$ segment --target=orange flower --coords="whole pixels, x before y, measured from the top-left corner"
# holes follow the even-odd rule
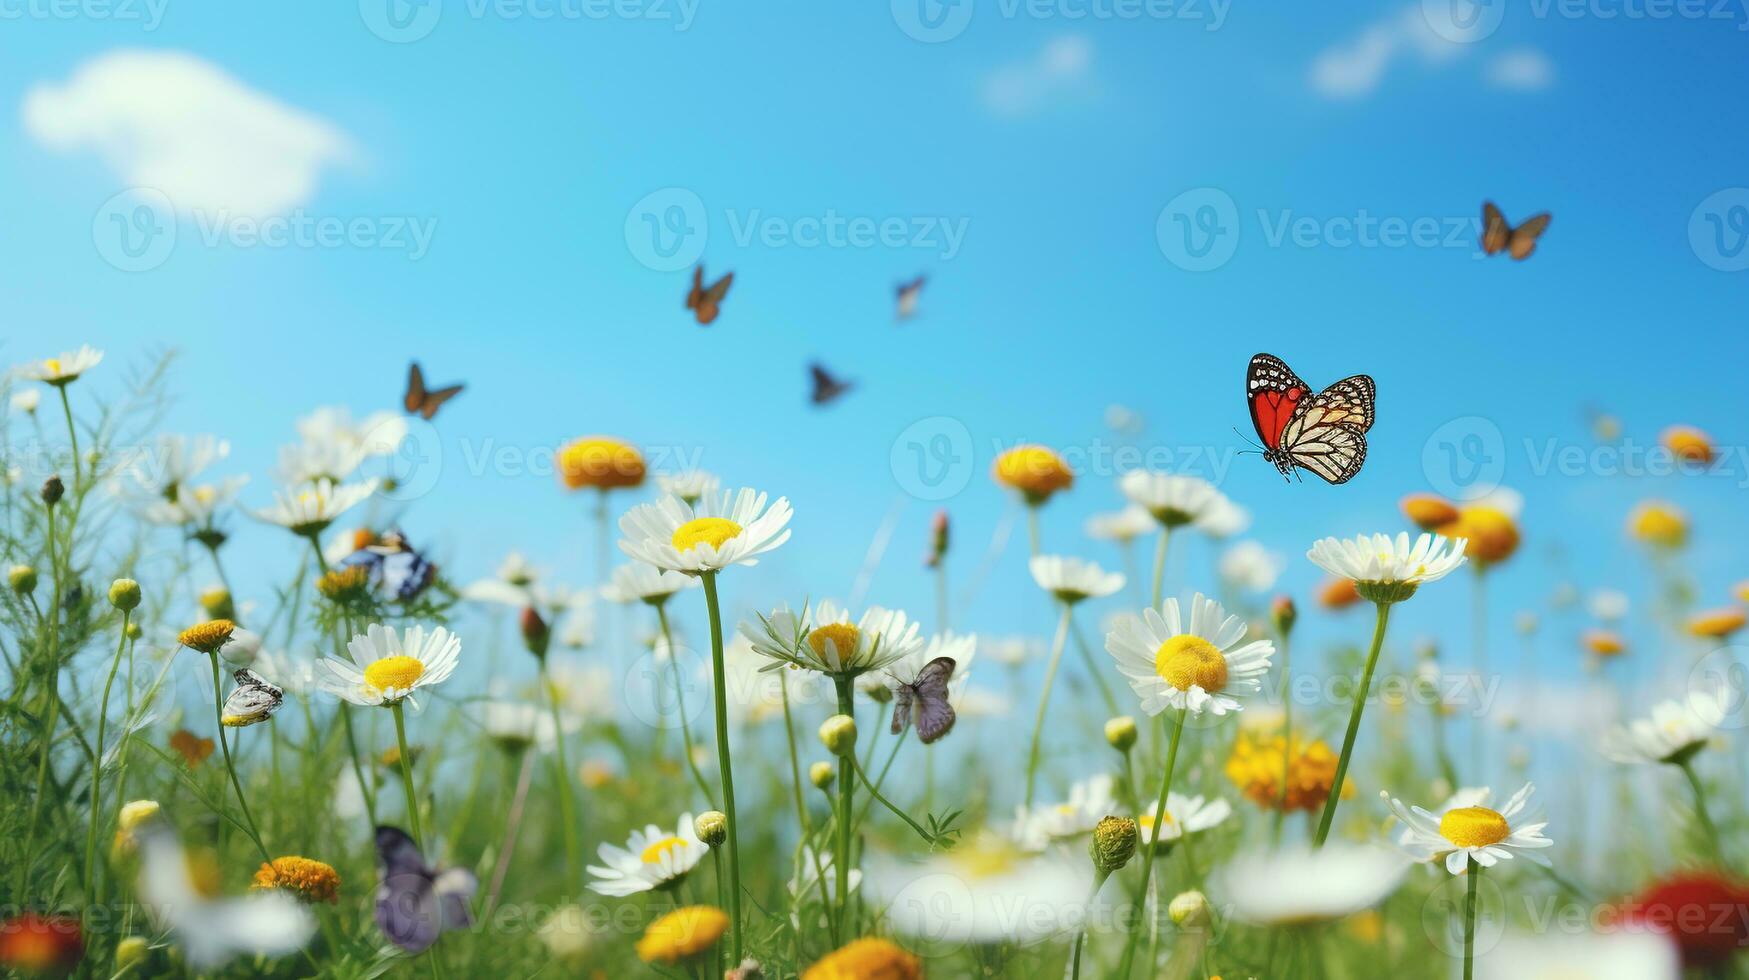
[[[868,937],[855,940],[822,958],[803,973],[802,980],[922,980],[922,963],[918,958],[892,942],[880,938]]]
[[[1318,591],[1318,602],[1326,609],[1341,609],[1358,603],[1361,598],[1353,581],[1346,578],[1332,577]]]
[[[1492,506],[1476,505],[1461,508],[1457,519],[1436,529],[1439,533],[1451,538],[1463,538],[1467,540],[1465,554],[1480,565],[1496,564],[1507,559],[1515,552],[1520,540],[1520,534],[1516,524],[1508,514]]]
[[[7,920],[0,926],[0,965],[27,973],[58,976],[70,974],[82,959],[83,951],[82,931],[78,920],[68,916],[48,916],[26,913]]]
[[[1743,610],[1735,608],[1724,608],[1701,613],[1692,618],[1687,625],[1688,632],[1695,637],[1724,640],[1731,636],[1745,625],[1746,617]]]
[[[1582,635],[1582,642],[1586,649],[1600,658],[1612,658],[1624,652],[1626,648],[1625,642],[1619,633],[1604,629],[1589,629]]]
[[[1665,428],[1660,436],[1660,441],[1677,459],[1707,465],[1714,460],[1714,448],[1711,440],[1706,433],[1695,427],[1683,425],[1675,425]]]
[[[1455,506],[1443,498],[1433,494],[1419,493],[1405,496],[1400,502],[1400,508],[1407,518],[1422,530],[1432,532],[1459,519],[1459,511]]]
[[[729,917],[722,911],[712,906],[687,906],[671,911],[652,922],[636,944],[637,956],[646,963],[662,963],[671,965],[693,959],[710,950],[729,928]]]
[[[190,768],[198,767],[214,751],[215,745],[213,739],[198,737],[186,729],[179,729],[169,737],[169,746],[181,755]]]
[[[1646,500],[1635,507],[1628,518],[1628,531],[1632,537],[1656,547],[1672,549],[1680,547],[1686,542],[1689,528],[1685,514],[1673,505],[1661,500]]]
[[[620,440],[603,436],[589,436],[575,440],[560,450],[557,460],[560,477],[566,488],[574,490],[591,487],[603,490],[641,485],[645,477],[645,462],[640,452],[634,447]]]
[[[1282,735],[1241,730],[1225,766],[1226,775],[1248,800],[1267,811],[1276,809],[1314,811],[1323,807],[1333,786],[1338,759],[1328,744],[1321,740],[1306,741],[1295,735],[1290,754]],[[1286,762],[1288,783],[1284,801],[1282,785],[1285,755],[1292,755]],[[1352,781],[1344,780],[1342,798],[1350,798],[1353,793]]]

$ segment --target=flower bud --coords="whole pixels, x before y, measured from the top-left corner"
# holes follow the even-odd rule
[[[1199,891],[1192,890],[1180,893],[1171,900],[1168,906],[1168,915],[1172,922],[1180,927],[1195,928],[1207,924],[1211,917],[1209,904],[1205,895]]]
[[[149,944],[145,938],[137,936],[128,936],[118,941],[115,952],[115,958],[118,971],[125,971],[134,966],[145,962],[150,953]]]
[[[530,606],[522,610],[519,623],[521,633],[527,649],[537,657],[544,657],[550,640],[550,628],[537,610]]]
[[[1291,632],[1297,619],[1297,609],[1291,597],[1284,595],[1275,598],[1272,602],[1270,612],[1272,623],[1278,634],[1285,637]]]
[[[109,602],[116,608],[124,612],[128,612],[138,607],[141,601],[141,589],[137,581],[129,578],[119,578],[113,581],[108,593]]]
[[[713,848],[722,844],[727,839],[727,817],[723,812],[712,810],[698,815],[694,821],[694,828],[699,840]]]
[[[1107,874],[1114,873],[1124,867],[1133,857],[1138,843],[1139,827],[1135,820],[1127,817],[1107,816],[1099,821],[1094,830],[1089,850],[1096,869]]]
[[[1400,508],[1406,517],[1424,531],[1433,532],[1458,520],[1460,515],[1458,509],[1448,501],[1434,494],[1419,493],[1406,496],[1400,502]]]
[[[1138,736],[1137,725],[1132,716],[1117,716],[1106,721],[1104,725],[1104,733],[1107,743],[1120,752],[1128,752],[1136,743]]]
[[[812,763],[809,770],[809,779],[815,787],[823,791],[828,790],[836,779],[836,769],[832,763],[824,761]]]
[[[925,557],[925,568],[937,568],[948,551],[950,534],[949,518],[946,509],[941,509],[935,513],[932,523],[930,548]]]
[[[37,573],[32,566],[20,564],[12,566],[9,572],[9,584],[13,591],[21,596],[30,594],[34,592],[38,583]]]
[[[140,799],[131,801],[123,805],[118,812],[117,821],[118,830],[131,831],[143,824],[158,817],[161,812],[161,805],[155,800]]]
[[[819,738],[832,754],[842,757],[854,752],[857,735],[855,720],[849,715],[839,714],[828,718],[819,728]]]
[[[227,588],[216,586],[203,591],[198,598],[199,604],[210,619],[235,619],[235,609],[231,594]]]
[[[139,640],[143,635],[143,627],[137,622],[130,621],[127,626],[124,632],[127,638],[131,640]]]
[[[58,475],[48,478],[42,485],[40,495],[44,503],[52,507],[62,499],[66,488]]]

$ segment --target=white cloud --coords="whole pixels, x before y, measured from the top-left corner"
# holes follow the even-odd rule
[[[1420,5],[1416,4],[1393,16],[1369,25],[1353,40],[1327,48],[1316,56],[1311,67],[1310,82],[1319,93],[1332,98],[1355,98],[1375,92],[1392,63],[1411,56],[1424,65],[1435,65],[1449,62],[1464,54],[1464,46],[1448,41],[1434,32],[1423,15]]]
[[[1000,67],[990,72],[982,81],[983,100],[991,110],[1001,115],[1020,116],[1032,114],[1069,99],[1090,94],[1093,45],[1085,37],[1067,35],[1052,39],[1034,58]]]
[[[21,111],[26,131],[42,145],[62,153],[93,149],[128,185],[162,190],[180,211],[227,209],[236,214],[263,216],[284,212],[311,200],[323,167],[347,157],[351,146],[345,134],[323,119],[284,104],[250,88],[212,64],[185,53],[121,50],[102,55],[80,65],[65,84],[39,83],[26,92]]]
[[[1498,55],[1490,61],[1485,70],[1485,78],[1490,84],[1500,88],[1527,91],[1541,90],[1550,86],[1554,79],[1554,66],[1547,56],[1533,48],[1521,48]]]

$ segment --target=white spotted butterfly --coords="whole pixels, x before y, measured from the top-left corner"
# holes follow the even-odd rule
[[[1360,471],[1366,456],[1365,434],[1374,422],[1376,387],[1371,377],[1360,374],[1343,379],[1316,393],[1280,359],[1264,352],[1252,357],[1247,373],[1246,393],[1254,426],[1263,444],[1263,456],[1286,476],[1292,476],[1296,467],[1308,470],[1332,484],[1345,483]]]

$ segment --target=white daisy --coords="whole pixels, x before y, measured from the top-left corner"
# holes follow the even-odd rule
[[[102,361],[104,352],[83,344],[79,349],[61,353],[57,356],[20,365],[16,370],[24,377],[59,387],[70,383]]]
[[[532,747],[544,751],[556,744],[557,728],[550,710],[524,701],[490,701],[481,706],[480,721],[486,733],[495,743],[509,750],[518,750]]]
[[[1481,867],[1493,867],[1500,859],[1522,856],[1544,866],[1551,862],[1537,851],[1553,845],[1541,832],[1547,822],[1535,820],[1526,807],[1534,786],[1528,783],[1498,811],[1479,805],[1487,800],[1490,791],[1484,789],[1467,791],[1458,802],[1471,804],[1451,807],[1439,815],[1382,794],[1405,827],[1400,843],[1418,860],[1430,861],[1443,854],[1446,870],[1453,874],[1463,873],[1472,857]]]
[[[406,417],[400,413],[387,411],[374,413],[355,422],[345,408],[325,407],[296,422],[301,443],[281,448],[279,463],[279,478],[289,485],[325,480],[336,482],[345,481],[367,458],[390,456],[397,452],[409,432]]]
[[[1625,593],[1612,589],[1600,589],[1593,592],[1589,599],[1588,605],[1592,615],[1604,623],[1616,623],[1626,617],[1631,607],[1631,601]]]
[[[1478,948],[1474,960],[1475,980],[1658,980],[1679,980],[1682,974],[1678,947],[1665,936],[1652,932],[1626,929],[1618,931],[1563,934],[1558,931],[1537,934],[1508,932],[1487,949]]]
[[[792,896],[805,897],[810,894],[818,895],[819,881],[824,880],[824,892],[829,901],[836,898],[836,878],[833,852],[829,850],[816,853],[812,848],[803,846],[794,874],[788,884],[788,890]],[[848,891],[854,893],[858,891],[862,880],[862,871],[852,867],[847,874]]]
[[[10,403],[12,411],[28,414],[32,414],[36,412],[40,404],[40,393],[38,389],[32,388],[26,388],[16,392],[12,395]]]
[[[155,446],[141,449],[134,454],[128,469],[138,487],[150,495],[174,501],[185,486],[210,465],[228,456],[230,449],[229,442],[210,435],[192,437],[174,434],[160,436]]]
[[[748,488],[707,494],[694,506],[673,495],[634,507],[619,519],[623,536],[618,545],[631,557],[663,569],[692,574],[716,571],[734,564],[756,565],[758,556],[782,545],[790,536],[786,526],[793,513],[786,498],[779,498],[766,509],[767,495]]]
[[[1617,725],[1605,734],[1599,747],[1603,754],[1614,761],[1631,764],[1669,763],[1682,765],[1711,740],[1730,713],[1731,693],[1726,687],[1711,691],[1694,691],[1685,701],[1667,700],[1653,705],[1649,718],[1637,719],[1626,725]]]
[[[1168,846],[1189,835],[1209,830],[1222,823],[1232,815],[1231,805],[1224,799],[1207,800],[1201,796],[1186,796],[1173,792],[1168,794],[1165,810],[1166,818],[1156,836],[1154,828],[1159,822],[1156,808],[1137,817],[1143,843],[1155,840]]]
[[[211,528],[219,510],[231,504],[250,478],[246,474],[227,478],[216,484],[184,485],[180,487],[174,500],[160,498],[146,505],[141,512],[143,518],[153,524],[201,529]]]
[[[640,562],[632,562],[618,566],[613,570],[610,583],[603,588],[603,594],[609,601],[626,604],[639,602],[658,607],[676,593],[699,585],[699,580],[695,577],[654,567]]]
[[[325,479],[288,491],[276,491],[274,505],[252,513],[259,520],[281,526],[303,536],[318,535],[343,513],[372,495],[379,483],[373,478],[359,483],[337,484]]]
[[[661,493],[677,497],[689,505],[694,504],[708,494],[714,494],[719,488],[720,480],[716,475],[700,470],[694,470],[683,473],[675,474],[656,474],[656,482]]]
[[[1251,517],[1248,511],[1224,495],[1220,495],[1205,510],[1195,524],[1196,529],[1215,539],[1225,539],[1244,532],[1250,525]]]
[[[1120,489],[1129,500],[1149,512],[1159,525],[1173,528],[1199,521],[1222,503],[1223,496],[1213,484],[1199,477],[1170,474],[1157,471],[1138,469],[1124,473],[1119,482]]]
[[[1248,540],[1239,542],[1225,549],[1218,562],[1218,572],[1222,580],[1234,588],[1252,592],[1265,592],[1272,588],[1287,564],[1284,558],[1255,541]]]
[[[462,640],[444,627],[436,627],[428,633],[423,625],[413,625],[403,632],[378,624],[371,624],[364,635],[355,635],[347,646],[354,662],[322,657],[317,664],[328,672],[322,683],[327,690],[351,703],[364,706],[387,705],[408,699],[417,710],[419,704],[411,697],[418,689],[440,683],[449,677],[458,663]]]
[[[916,864],[870,854],[864,888],[886,912],[887,920],[898,934],[944,943],[1014,943],[1025,945],[1065,937],[1083,924],[1093,871],[1085,855],[1069,855],[1055,851],[1031,855],[1005,839],[985,833]]]
[[[1191,600],[1188,624],[1181,617],[1177,599],[1167,599],[1160,611],[1146,609],[1139,618],[1124,621],[1106,637],[1106,648],[1140,699],[1142,711],[1153,716],[1170,706],[1199,714],[1207,710],[1219,715],[1240,709],[1237,697],[1258,692],[1274,651],[1273,643],[1268,639],[1243,642],[1248,628],[1242,617],[1227,615],[1220,604],[1198,594]]]
[[[1030,809],[1023,805],[1016,808],[1013,832],[1016,842],[1024,849],[1035,852],[1044,850],[1052,843],[1091,833],[1100,820],[1118,811],[1114,793],[1115,782],[1111,774],[1101,773],[1072,785],[1067,800],[1061,803],[1036,805]]]
[[[1106,572],[1095,563],[1078,559],[1052,555],[1039,555],[1030,559],[1029,568],[1036,583],[1044,590],[1051,593],[1060,601],[1071,605],[1090,598],[1101,598],[1114,594],[1122,589],[1126,578],[1120,573]]]
[[[1088,536],[1097,540],[1105,540],[1126,544],[1155,530],[1158,526],[1151,514],[1142,507],[1132,505],[1118,511],[1095,514],[1086,520],[1085,529]]]
[[[903,611],[870,606],[855,624],[848,613],[829,601],[823,601],[797,615],[784,606],[756,622],[742,621],[740,631],[752,644],[753,651],[773,661],[764,668],[771,671],[789,665],[837,677],[858,675],[890,666],[920,652],[924,647],[919,624],[909,620]]]
[[[1347,539],[1328,537],[1317,541],[1306,554],[1312,562],[1335,576],[1353,581],[1362,596],[1374,602],[1393,602],[1408,598],[1420,584],[1441,579],[1465,563],[1466,538],[1449,540],[1440,535],[1422,534],[1412,541],[1403,531],[1394,538],[1384,534],[1362,535]]]
[[[605,843],[600,846],[598,853],[603,865],[589,865],[587,871],[597,879],[588,885],[591,890],[603,895],[621,897],[665,887],[678,882],[694,868],[709,851],[709,847],[698,839],[692,814],[683,812],[673,833],[652,824],[632,832],[624,849]]]
[[[1357,845],[1333,841],[1321,849],[1299,846],[1238,857],[1210,874],[1210,892],[1217,902],[1229,906],[1233,915],[1243,921],[1263,925],[1305,923],[1335,919],[1378,905],[1400,886],[1410,864],[1402,854],[1377,845]]]

